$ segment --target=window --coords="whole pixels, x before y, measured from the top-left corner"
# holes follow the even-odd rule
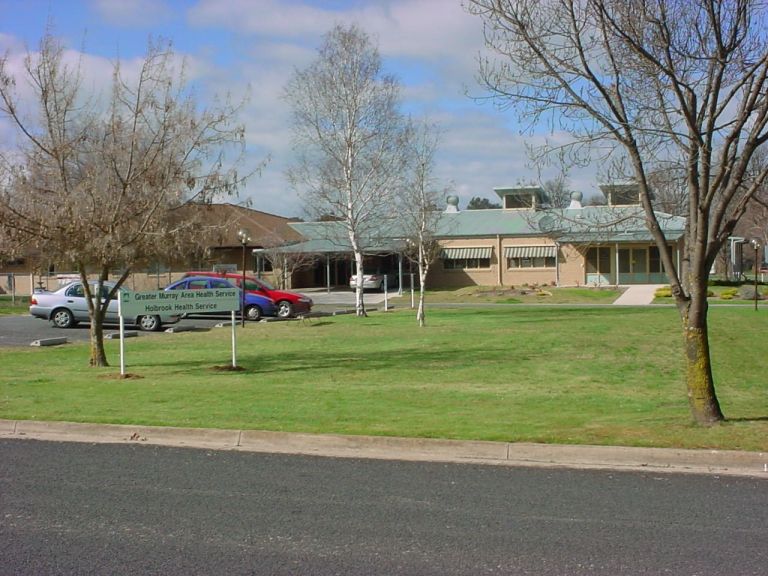
[[[544,245],[540,246],[509,246],[504,248],[504,254],[507,260],[507,266],[509,269],[532,268],[556,268],[556,261],[557,247],[553,245]]]
[[[444,269],[460,270],[467,269],[490,269],[490,258],[458,258],[456,259],[443,259],[443,265]]]
[[[588,250],[587,255],[587,272],[590,273],[609,274],[611,271],[611,249],[608,247],[593,247]]]
[[[207,289],[209,286],[209,281],[206,279],[199,279],[195,280],[190,280],[187,284],[187,288],[194,290],[197,289]]]
[[[508,268],[512,269],[521,268],[553,268],[556,266],[555,257],[508,257],[507,262]]]
[[[529,209],[533,207],[533,194],[524,194],[518,195],[510,194],[505,196],[504,197],[504,207],[507,209]]]
[[[659,273],[663,272],[662,264],[658,247],[654,246],[649,248],[649,273]]]
[[[447,270],[480,269],[490,269],[492,248],[488,247],[462,247],[460,248],[444,248],[441,252],[441,258],[443,262],[443,268]]]
[[[251,291],[263,291],[263,288],[259,284],[254,281],[250,279],[246,278],[245,284],[246,290]],[[242,280],[238,278],[237,283],[238,288],[241,284]]]

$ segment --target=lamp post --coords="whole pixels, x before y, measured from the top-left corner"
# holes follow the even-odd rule
[[[750,242],[754,250],[754,308],[756,312],[758,309],[758,275],[759,267],[758,256],[758,252],[761,246],[760,242],[757,238],[753,238]]]
[[[247,246],[251,239],[249,230],[245,228],[241,228],[237,234],[242,247],[242,271],[241,294],[241,314],[242,326],[244,329],[246,320],[245,299],[246,275],[246,256]]]

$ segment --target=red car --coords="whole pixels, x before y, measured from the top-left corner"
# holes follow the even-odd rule
[[[312,299],[300,293],[278,290],[265,281],[246,274],[245,279],[245,291],[268,297],[274,301],[277,308],[278,318],[288,318],[308,313],[310,312],[313,304]],[[191,271],[185,273],[183,277],[194,276],[204,276],[225,278],[240,288],[243,278],[243,274],[206,271]]]

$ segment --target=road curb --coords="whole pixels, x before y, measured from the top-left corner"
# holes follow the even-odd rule
[[[0,419],[0,438],[31,439],[96,443],[124,443],[287,454],[296,454],[332,457],[484,464],[514,466],[639,471],[737,476],[768,479],[768,453],[714,450],[698,450],[496,442],[363,436],[328,435],[248,430],[228,430],[126,425],[4,420]]]

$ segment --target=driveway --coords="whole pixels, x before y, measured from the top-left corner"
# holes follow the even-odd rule
[[[348,289],[333,289],[329,292],[327,289],[319,288],[312,288],[310,289],[299,289],[295,291],[307,294],[314,301],[315,305],[327,305],[332,306],[334,305],[354,308],[355,304],[355,292]],[[377,305],[383,303],[385,295],[380,292],[365,292],[364,297],[364,302],[368,305]],[[390,290],[388,293],[388,298],[393,298],[398,296],[398,290]]]

